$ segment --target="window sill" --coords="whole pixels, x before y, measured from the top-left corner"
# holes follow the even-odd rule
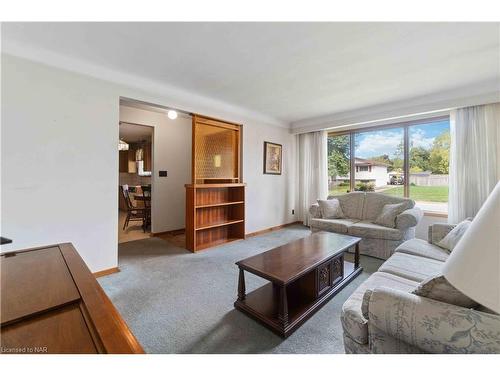
[[[448,216],[447,212],[443,212],[429,211],[424,210],[423,212],[425,217],[426,216],[435,217],[448,218]]]

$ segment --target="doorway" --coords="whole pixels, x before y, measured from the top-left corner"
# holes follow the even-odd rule
[[[119,126],[119,183],[118,196],[119,202],[118,243],[122,243],[147,238],[151,236],[152,217],[151,212],[152,195],[153,191],[152,187],[153,155],[154,127],[150,126],[120,121]]]

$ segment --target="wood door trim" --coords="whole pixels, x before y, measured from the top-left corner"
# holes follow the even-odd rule
[[[218,125],[213,123],[220,123],[235,126],[241,126],[242,124],[221,119],[204,115],[193,113],[192,112],[192,117],[195,118],[200,121],[210,125],[214,124],[216,126]],[[233,128],[231,129],[235,129],[237,128]]]

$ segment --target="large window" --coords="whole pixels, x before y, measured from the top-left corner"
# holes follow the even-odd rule
[[[354,162],[356,170],[355,175],[355,191],[374,191],[399,196],[403,196],[404,192],[394,187],[404,184],[404,175],[403,171],[404,163],[404,128],[391,128],[378,130],[355,133],[355,157]]]
[[[449,159],[450,139],[449,120],[443,121],[435,122],[411,126],[409,128],[409,171],[410,175],[409,184],[409,197],[416,201],[418,206],[427,211],[440,212],[448,212]]]
[[[328,138],[328,166],[329,194],[332,196],[344,194],[350,191],[350,134],[345,135],[330,135]]]
[[[450,142],[449,121],[447,117],[369,128],[341,133],[330,133],[328,140],[328,167],[330,196],[338,195],[351,191],[374,191],[394,196],[409,197],[415,200],[418,206],[428,212],[447,213],[448,191],[448,166]]]

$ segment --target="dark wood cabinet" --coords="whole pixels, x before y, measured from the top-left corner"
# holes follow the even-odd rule
[[[152,143],[150,142],[141,144],[135,143],[129,143],[129,150],[119,151],[119,173],[137,173],[136,160],[136,151],[141,147],[143,151],[144,171],[152,171]]]
[[[122,173],[128,173],[129,150],[124,150],[123,151],[119,151],[119,172]]]
[[[137,148],[135,144],[129,144],[129,150],[119,151],[119,173],[137,173],[136,160],[136,152]]]
[[[0,324],[2,353],[144,353],[142,348],[118,312],[97,282],[73,246],[69,243],[0,254],[1,290],[1,320]]]
[[[144,167],[144,171],[151,171],[152,169],[152,144],[149,142],[143,145],[143,153]]]

